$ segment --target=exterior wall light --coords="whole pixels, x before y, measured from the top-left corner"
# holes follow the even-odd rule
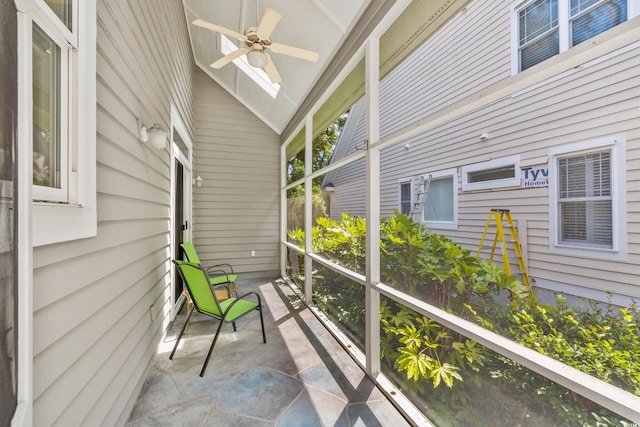
[[[194,185],[199,188],[203,186],[202,185],[204,180],[201,176],[198,175],[193,181],[194,181]]]
[[[165,148],[168,134],[168,132],[161,127],[159,123],[155,123],[149,128],[139,125],[139,140],[144,143],[149,143],[153,147],[160,150]],[[140,124],[139,120],[137,124]]]

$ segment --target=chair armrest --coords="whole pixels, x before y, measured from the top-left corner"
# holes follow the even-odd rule
[[[227,276],[232,273],[229,273],[224,270],[218,269],[217,269],[208,269],[207,271],[207,275],[209,275],[211,277]]]
[[[208,274],[209,272],[209,270],[220,270],[225,271],[225,275],[226,274],[228,273],[224,270],[219,268],[220,267],[227,267],[230,271],[229,275],[234,273],[233,267],[230,264],[226,263],[219,263],[221,264],[212,265],[207,267],[206,270]]]
[[[252,291],[235,298],[233,302],[224,310],[223,317],[226,317],[226,314],[230,311],[232,307],[240,301],[243,300],[247,301],[246,297],[251,295],[255,295],[256,299],[257,297],[258,308],[262,309],[261,299],[260,295],[256,292]]]
[[[236,300],[241,300],[248,296],[253,295],[255,295],[257,299],[259,305],[261,306],[261,299],[260,295],[256,292],[254,291],[250,291],[252,292],[248,292],[242,295],[237,297]]]

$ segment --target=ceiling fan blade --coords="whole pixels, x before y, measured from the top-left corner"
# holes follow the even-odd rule
[[[251,50],[248,48],[243,48],[235,51],[225,56],[210,64],[210,68],[211,67],[215,69],[219,69],[223,67],[237,58],[249,52]]]
[[[246,37],[242,34],[233,30],[224,27],[205,21],[201,19],[196,19],[191,23],[197,26],[201,27],[217,32],[219,32],[233,38],[241,41],[245,41]]]
[[[282,79],[277,69],[270,56],[270,55],[266,54],[267,58],[267,63],[264,68],[263,68],[266,73],[270,79],[272,83],[276,84],[281,82],[283,80]]]
[[[278,23],[281,18],[281,14],[273,9],[269,8],[266,8],[264,15],[261,20],[256,32],[258,37],[262,39],[268,39]]]
[[[278,43],[271,43],[270,48],[273,52],[286,55],[295,57],[309,61],[313,62],[317,62],[319,58],[318,52],[308,50]]]

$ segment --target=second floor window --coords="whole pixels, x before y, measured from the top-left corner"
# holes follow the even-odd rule
[[[516,9],[518,71],[522,71],[595,36],[609,29],[626,21],[630,18],[630,7],[639,0],[535,0],[526,2],[520,7]]]

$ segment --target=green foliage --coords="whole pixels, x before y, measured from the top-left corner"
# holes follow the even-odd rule
[[[453,387],[454,380],[462,381],[463,379],[459,372],[459,366],[476,363],[482,364],[483,355],[475,349],[472,341],[464,339],[458,335],[452,335],[444,327],[424,316],[420,316],[408,308],[396,305],[392,308],[384,302],[381,306],[380,320],[386,336],[382,350],[383,356],[388,360],[394,360],[394,364],[398,371],[406,373],[406,379],[417,381],[424,379],[431,380],[434,389],[443,383],[449,388]]]
[[[313,171],[319,170],[326,166],[330,163],[332,155],[341,132],[344,127],[348,114],[348,112],[340,116],[317,136],[312,140],[312,165]],[[288,160],[288,184],[303,178],[305,175],[305,150],[301,150]],[[313,186],[321,187],[322,175],[313,179]]]
[[[393,217],[381,219],[381,277],[384,282],[415,297],[463,317],[571,366],[640,395],[640,349],[639,328],[640,312],[636,306],[618,309],[593,303],[585,310],[572,309],[561,296],[553,307],[540,305],[522,282],[487,260],[479,258],[447,238],[431,233],[422,225],[396,212]],[[630,425],[614,414],[508,359],[406,307],[383,299],[380,316],[382,329],[381,352],[383,363],[394,371],[406,392],[419,396],[429,396],[429,407],[436,407],[444,425],[482,425],[478,419],[478,411],[488,420],[502,420],[492,425],[621,426]],[[327,268],[314,267],[314,302],[345,325],[356,341],[362,343],[364,327],[364,287]],[[365,262],[366,223],[364,219],[343,214],[339,221],[321,217],[313,229],[313,251],[356,272],[363,273]],[[289,239],[303,246],[305,233],[300,230],[290,230]],[[504,407],[512,408],[507,415]]]
[[[635,305],[628,308],[619,308],[616,312],[610,304],[604,310],[592,301],[590,311],[580,311],[570,307],[562,296],[558,295],[556,305],[551,307],[531,304],[510,313],[512,321],[508,326],[508,332],[516,341],[541,353],[562,361],[568,365],[606,381],[628,390],[636,395],[640,395],[640,366],[637,362],[640,358],[640,350],[638,322],[640,313]]]

